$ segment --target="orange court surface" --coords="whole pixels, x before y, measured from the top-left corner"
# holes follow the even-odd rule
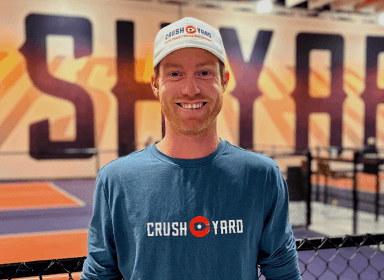
[[[79,200],[61,189],[54,184],[49,182],[30,182],[26,183],[8,183],[0,184],[0,211],[21,210],[25,210],[41,208],[51,208],[74,207],[78,207],[83,206],[83,203]]]

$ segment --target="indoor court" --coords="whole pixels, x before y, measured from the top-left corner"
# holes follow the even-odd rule
[[[202,224],[209,227],[208,214],[213,218],[217,210],[224,211],[225,233],[227,220],[230,241],[243,232],[243,218],[229,217],[236,211],[249,218],[262,203],[245,209],[245,200],[252,196],[242,196],[240,189],[222,187],[250,183],[246,158],[233,158],[227,169],[221,166],[222,157],[212,158],[212,169],[201,162],[201,170],[189,181],[156,177],[150,189],[139,184],[154,174],[163,175],[152,164],[172,163],[179,168],[184,159],[199,161],[214,137],[181,136],[163,113],[165,109],[175,107],[175,125],[186,114],[195,114],[188,121],[199,121],[199,116],[212,105],[221,106],[210,126],[220,144],[204,158],[208,158],[227,142],[240,149],[270,157],[277,163],[287,185],[289,218],[296,244],[300,273],[303,280],[372,280],[384,278],[384,0],[53,0],[22,1],[0,0],[0,203],[0,279],[60,279],[79,280],[88,251],[88,237],[95,201],[103,204],[103,198],[95,199],[97,177],[109,184],[105,189],[106,206],[113,199],[138,204],[136,208],[127,203],[120,211],[141,209],[141,203],[153,211],[149,217],[160,220],[147,222],[147,229],[140,231],[146,238],[150,236],[149,224],[156,223],[156,236],[166,232],[166,220],[187,210],[178,206],[185,202],[198,207],[192,182],[201,187],[209,183],[202,200],[207,206],[193,216],[206,219],[195,227],[189,217],[189,239],[207,241],[217,229],[217,223],[207,239],[197,239],[210,231],[201,230]],[[108,196],[108,189],[117,188],[115,183],[97,175],[107,164],[147,148],[154,158],[138,157],[136,164],[108,170],[119,178],[130,171],[134,179],[123,181],[127,192],[139,186],[137,196]],[[183,63],[203,59],[207,54],[216,56],[213,71],[203,63],[199,64],[189,84],[183,82]],[[179,62],[165,64],[176,68],[165,76],[173,81],[156,88],[159,77],[152,76],[166,56]],[[186,17],[197,18],[217,30],[220,43],[215,42],[215,32],[195,27],[192,23],[173,30],[171,24]],[[173,130],[173,144],[189,143],[188,149],[171,150],[162,155],[159,143],[165,139]],[[160,46],[166,49],[183,40],[201,40],[204,47],[179,46],[168,53],[153,51]],[[173,184],[183,184],[175,193],[192,192],[172,199],[172,192],[166,189],[150,200],[147,194]],[[204,50],[203,56],[172,58],[175,51]],[[214,200],[226,205],[211,212],[206,208],[217,206],[207,202],[207,189]],[[127,231],[135,242],[141,238],[131,233],[138,228],[136,219]],[[224,47],[215,53],[205,45],[214,42]],[[264,280],[258,263],[250,270]],[[180,99],[193,94],[205,97],[193,101]],[[211,186],[217,186],[232,195],[222,196]],[[180,176],[186,176],[191,166],[184,166]],[[264,159],[253,166],[274,164]],[[241,230],[234,226],[234,218],[241,222]],[[159,94],[169,93],[171,97],[160,100]],[[199,178],[205,167],[210,176]],[[156,34],[161,34],[162,43],[155,43]],[[236,181],[234,173],[247,174]],[[183,274],[178,280],[194,280]],[[184,157],[170,156],[177,152]],[[211,90],[202,94],[202,88]],[[157,156],[151,147],[159,150]]]

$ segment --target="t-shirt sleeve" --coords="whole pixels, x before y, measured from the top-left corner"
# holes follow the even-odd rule
[[[289,202],[287,185],[277,165],[269,173],[265,192],[264,219],[264,227],[261,236],[258,259],[258,265],[260,265],[262,274],[269,280],[277,279],[282,280],[296,280],[301,279],[300,272],[298,266],[298,256],[294,237],[292,232],[292,228],[289,222],[288,203]]]
[[[113,231],[111,216],[103,181],[99,173],[97,180],[94,194],[93,215],[90,225],[88,236],[88,256],[84,262],[83,269],[81,276],[81,280],[97,280],[122,279],[117,263],[117,256]]]

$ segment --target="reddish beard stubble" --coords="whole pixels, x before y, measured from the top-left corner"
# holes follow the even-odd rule
[[[183,100],[189,102],[193,102],[195,99],[182,98],[174,99],[168,102],[163,102],[161,95],[160,98],[161,110],[165,117],[166,127],[169,126],[172,130],[180,135],[191,136],[201,136],[205,135],[211,131],[216,131],[216,123],[217,117],[220,112],[222,108],[223,101],[223,97],[222,95],[214,101],[210,98],[200,94],[195,100],[208,100],[208,103],[198,110],[207,110],[203,117],[201,115],[194,117],[184,118],[178,113],[175,111],[180,108],[169,106],[167,104],[175,104],[175,107],[177,101]],[[213,105],[212,103],[216,101]]]

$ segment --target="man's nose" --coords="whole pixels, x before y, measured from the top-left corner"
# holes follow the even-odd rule
[[[188,75],[185,80],[185,83],[183,87],[182,93],[186,95],[193,96],[197,94],[200,94],[200,89],[197,83],[196,82],[194,75]]]

